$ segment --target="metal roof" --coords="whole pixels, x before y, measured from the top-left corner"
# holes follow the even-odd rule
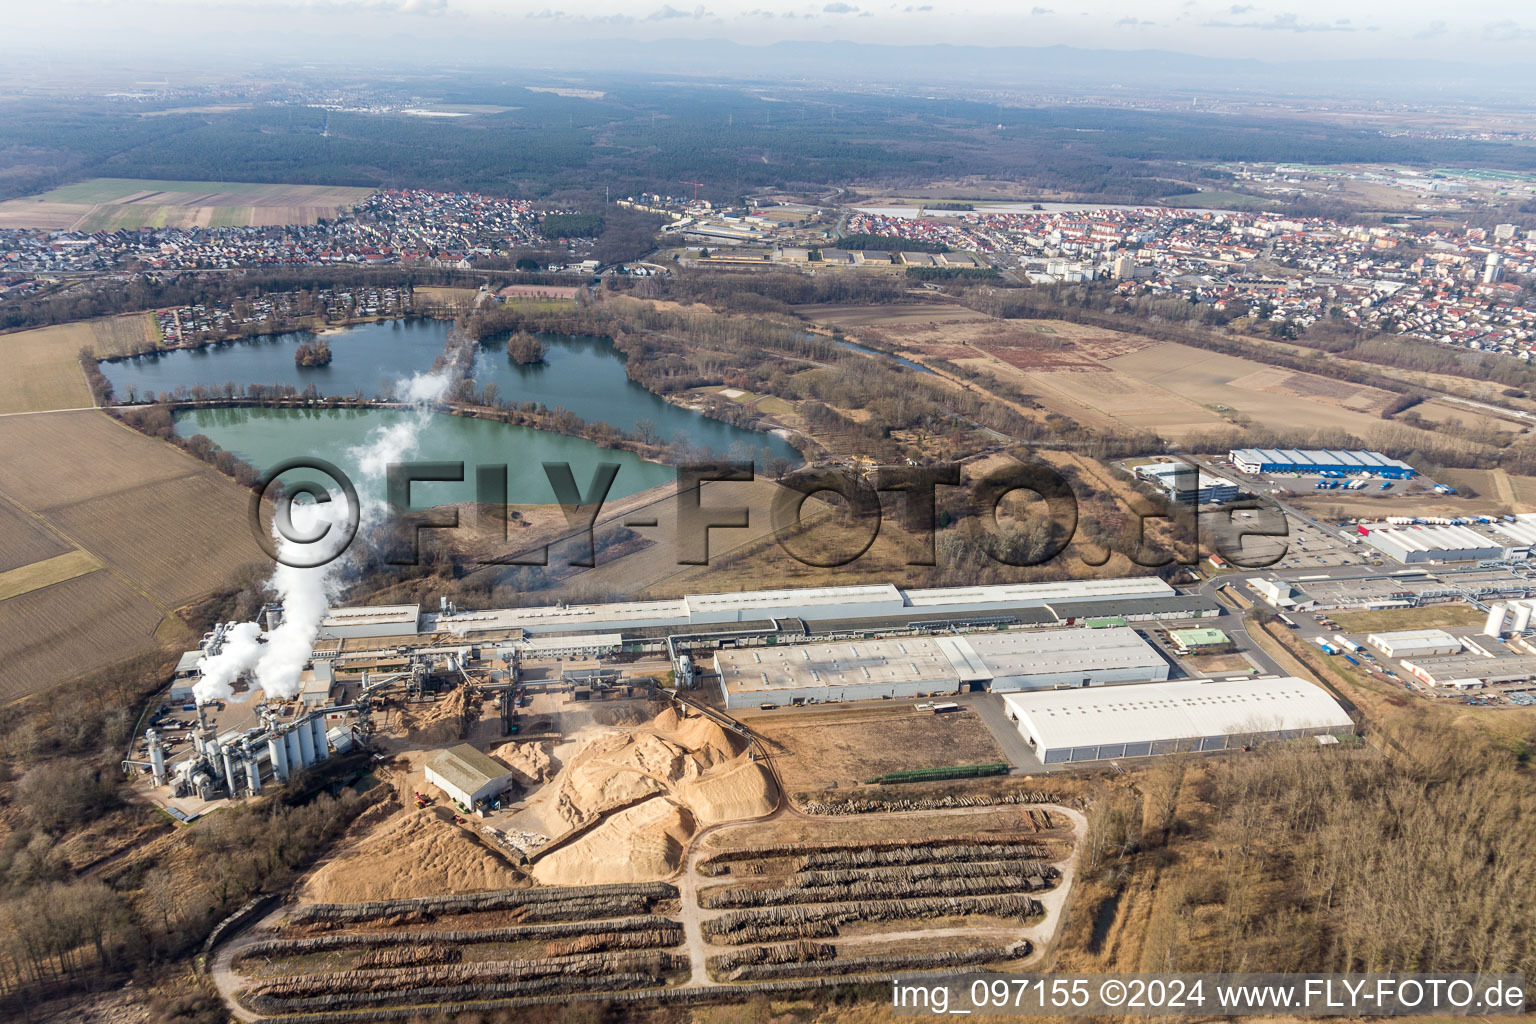
[[[445,781],[467,794],[472,794],[482,787],[510,775],[513,770],[466,743],[446,749],[425,766]]]
[[[1505,546],[1502,541],[1463,526],[1445,525],[1425,525],[1372,529],[1366,537],[1378,547],[1383,542],[1389,543],[1406,552],[1426,552],[1480,550],[1497,550]]]
[[[849,641],[800,645],[780,645],[718,651],[715,661],[724,687],[732,692],[768,692],[785,689],[930,683],[958,686],[958,676],[954,665],[935,639],[927,637],[907,637],[896,639]]]
[[[1241,734],[1352,727],[1353,723],[1341,706],[1321,688],[1293,676],[1263,679],[1231,681],[1191,680],[1005,694],[1004,701],[1021,722],[1027,719],[1045,749],[1183,739]]]
[[[1133,668],[1165,669],[1167,663],[1134,629],[1127,627],[1109,627],[1091,630],[1081,628],[1017,631],[971,634],[956,638],[965,641],[994,676],[1041,675],[1081,671]]]

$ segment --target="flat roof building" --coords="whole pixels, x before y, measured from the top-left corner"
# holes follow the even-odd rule
[[[1386,656],[1396,658],[1418,658],[1458,653],[1463,650],[1463,642],[1445,631],[1438,628],[1377,633],[1368,635],[1365,642]]]
[[[979,633],[950,638],[965,643],[992,676],[986,689],[1002,692],[1159,681],[1168,679],[1170,664],[1132,628],[1122,626],[1093,629],[1060,629]]]
[[[972,690],[1010,691],[1068,686],[1086,686],[1166,680],[1170,664],[1132,628],[1016,630],[931,637],[910,637],[727,649],[714,655],[726,708],[836,701],[908,697],[927,693]]]
[[[1247,448],[1229,450],[1229,459],[1239,471],[1252,474],[1275,473],[1370,475],[1393,479],[1410,479],[1418,474],[1409,464],[1374,451],[1354,450],[1307,450]]]
[[[1182,654],[1199,653],[1221,650],[1230,646],[1231,640],[1223,630],[1212,628],[1195,628],[1169,631],[1168,636],[1177,651]]]
[[[1267,740],[1309,735],[1351,735],[1354,724],[1342,707],[1320,687],[1293,677],[1232,681],[1186,680],[1130,686],[1008,694],[1003,699],[1021,734],[1044,763],[1050,764],[1224,749]]]
[[[678,599],[431,613],[421,616],[423,632],[444,631],[466,635],[520,629],[529,634],[574,633],[606,633],[648,628],[708,627],[794,618],[815,622],[845,622],[881,620],[896,624],[943,617],[1019,619],[1021,613],[1043,608],[1058,616],[1071,617],[1090,613],[1072,610],[1080,605],[1111,606],[1109,611],[1090,614],[1115,614],[1117,603],[1160,600],[1203,601],[1199,596],[1184,597],[1157,576],[906,590],[887,584],[754,591],[691,595]]]
[[[1416,678],[1432,686],[1467,688],[1478,686],[1525,682],[1536,677],[1536,656],[1524,655],[1489,657],[1468,653],[1454,656],[1402,659],[1399,665]]]
[[[394,636],[412,635],[418,632],[420,605],[395,605],[391,606],[367,606],[331,609],[321,622],[319,636],[334,638]]]
[[[726,708],[754,707],[761,704],[788,705],[812,702],[908,697],[935,691],[954,692],[959,686],[961,673],[935,639],[928,637],[907,637],[898,639],[868,640],[787,646],[779,645],[717,651],[715,664]]]
[[[1236,501],[1239,491],[1235,483],[1207,473],[1190,464],[1178,462],[1140,464],[1131,468],[1137,476],[1153,483],[1166,492],[1173,501],[1183,504],[1218,504]]]

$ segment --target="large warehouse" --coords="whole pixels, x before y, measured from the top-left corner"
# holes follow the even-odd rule
[[[1230,450],[1229,457],[1235,467],[1244,473],[1289,473],[1312,474],[1339,473],[1351,475],[1362,473],[1392,479],[1410,479],[1418,474],[1409,464],[1374,451],[1354,450],[1283,450],[1250,448]]]
[[[1167,680],[1169,663],[1130,627],[1096,629],[1016,630],[935,637],[909,637],[720,650],[713,659],[727,708],[903,697],[968,690],[1010,691]]]
[[[1003,697],[1010,716],[1041,761],[1047,764],[1213,750],[1250,745],[1261,740],[1310,735],[1351,735],[1354,723],[1340,705],[1320,687],[1293,677],[1233,681],[1185,680],[1142,685],[1009,694]]]
[[[1507,547],[1492,537],[1465,526],[1445,525],[1411,526],[1373,528],[1364,531],[1364,539],[1368,544],[1397,561],[1404,564],[1433,561],[1451,562],[1478,561],[1504,558]]]

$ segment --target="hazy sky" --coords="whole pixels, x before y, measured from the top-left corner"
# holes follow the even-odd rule
[[[1043,0],[1003,3],[992,0],[827,0],[805,3],[782,0],[712,0],[691,6],[687,0],[538,0],[512,3],[507,0],[64,0],[40,4],[11,4],[6,23],[18,30],[92,29],[133,39],[136,33],[207,31],[236,42],[245,33],[270,38],[275,33],[344,33],[351,38],[406,35],[428,41],[468,38],[483,43],[502,34],[519,41],[606,36],[633,38],[725,38],[752,44],[798,39],[998,45],[1066,45],[1112,49],[1160,49],[1209,55],[1282,59],[1434,56],[1457,60],[1506,62],[1527,59],[1536,38],[1536,8],[1520,4],[1448,4],[1440,0],[1228,0],[1098,0],[1089,3]]]

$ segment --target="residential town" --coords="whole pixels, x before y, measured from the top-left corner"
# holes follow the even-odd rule
[[[22,274],[77,274],[124,269],[146,271],[216,270],[254,267],[407,264],[463,268],[531,246],[549,247],[538,231],[541,213],[528,201],[467,193],[448,193],[411,189],[376,191],[340,218],[315,224],[266,227],[148,228],[92,233],[30,229],[0,229],[0,279]]]
[[[1178,297],[1223,312],[1256,312],[1276,325],[1276,333],[1296,333],[1328,315],[1371,330],[1530,359],[1536,336],[1536,307],[1525,284],[1536,272],[1536,233],[1507,224],[1455,231],[1421,230],[1408,225],[1347,226],[1330,220],[1261,213],[1134,208],[1099,208],[1064,212],[1037,211],[1013,213],[960,212],[941,216],[906,216],[862,211],[849,219],[848,231],[913,240],[983,253],[999,268],[1015,268],[1033,284],[1077,283],[1108,279],[1122,296]]]

